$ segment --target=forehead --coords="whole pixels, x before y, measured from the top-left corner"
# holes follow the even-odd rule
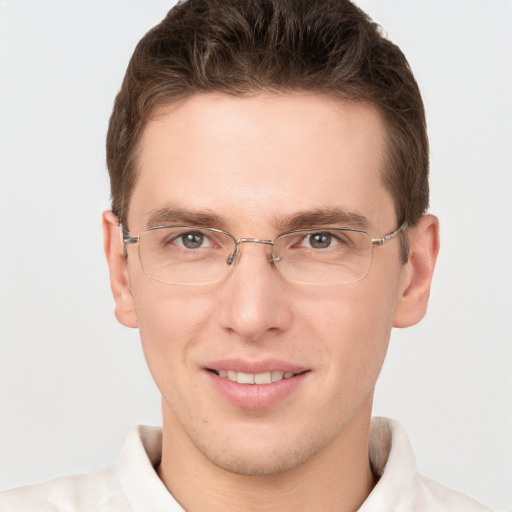
[[[138,165],[139,174],[131,199],[129,221],[131,229],[144,229],[154,212],[168,207],[211,214],[247,224],[273,224],[280,218],[311,210],[340,208],[361,215],[374,224],[383,216],[393,215],[393,201],[383,185],[382,174],[385,152],[385,127],[377,108],[365,103],[344,101],[318,95],[292,94],[260,94],[248,97],[233,97],[222,94],[198,94],[159,109],[146,126],[141,141]]]

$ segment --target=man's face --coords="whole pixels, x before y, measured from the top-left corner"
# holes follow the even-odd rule
[[[365,279],[348,285],[307,285],[287,282],[268,260],[269,246],[249,243],[241,245],[241,257],[227,278],[218,284],[199,286],[168,285],[149,279],[141,269],[136,246],[128,246],[127,268],[135,314],[148,364],[163,397],[164,436],[225,469],[244,474],[272,474],[295,468],[335,445],[347,443],[347,434],[365,426],[370,416],[373,389],[384,358],[397,304],[406,280],[399,256],[399,242],[398,238],[375,250],[371,271]],[[261,95],[239,98],[211,94],[198,95],[160,110],[144,131],[139,161],[140,175],[133,192],[128,218],[130,234],[136,235],[149,226],[148,221],[157,211],[172,224],[182,224],[206,216],[218,218],[216,227],[232,233],[236,238],[247,237],[272,240],[290,227],[285,219],[316,213],[314,227],[343,225],[318,213],[340,210],[366,218],[366,230],[374,237],[381,237],[398,227],[393,202],[381,179],[385,148],[385,129],[377,110],[367,104],[344,102],[316,95]],[[217,374],[221,369],[258,375],[268,372],[293,372],[293,377],[268,384],[239,384]]]

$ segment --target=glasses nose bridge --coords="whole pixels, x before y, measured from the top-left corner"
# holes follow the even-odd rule
[[[240,238],[235,241],[235,245],[237,246],[244,243],[256,243],[265,244],[273,246],[275,242],[270,240],[254,238]]]
[[[240,252],[238,249],[240,245],[247,243],[255,243],[259,244],[268,245],[271,247],[271,254],[269,260],[271,262],[273,261],[272,256],[272,249],[275,243],[274,241],[270,240],[254,238],[240,238],[235,240],[235,247],[233,252],[230,256],[227,261],[228,265],[233,265],[239,260],[240,256]]]

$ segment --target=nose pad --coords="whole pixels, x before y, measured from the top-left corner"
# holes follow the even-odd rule
[[[238,261],[240,256],[240,252],[238,249],[238,247],[235,247],[235,248],[231,254],[229,256],[226,261],[227,265],[232,266],[234,266]]]

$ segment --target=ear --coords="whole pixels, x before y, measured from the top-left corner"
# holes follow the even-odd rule
[[[127,273],[127,263],[123,251],[121,240],[119,221],[116,215],[110,211],[105,211],[102,217],[104,244],[104,249],[109,268],[110,282],[113,296],[115,303],[115,316],[120,323],[128,327],[137,328],[137,319],[134,301]]]
[[[426,314],[434,269],[439,249],[439,223],[436,217],[430,214],[422,217],[415,227],[411,227],[408,231],[410,251],[408,260],[403,269],[402,283],[394,316],[393,326],[399,328],[412,326],[419,322]]]

